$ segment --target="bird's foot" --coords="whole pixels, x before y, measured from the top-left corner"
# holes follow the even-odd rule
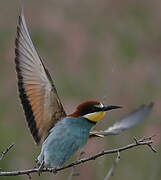
[[[56,171],[57,168],[53,168],[52,171],[52,173],[56,174],[57,173],[57,169]]]
[[[42,171],[44,167],[44,161],[42,161],[38,169],[38,175],[40,176],[42,173]]]
[[[38,159],[35,159],[35,162],[38,166],[39,162]]]
[[[38,159],[35,160],[36,166],[35,164],[34,168],[38,168],[40,165],[40,163],[39,163]]]

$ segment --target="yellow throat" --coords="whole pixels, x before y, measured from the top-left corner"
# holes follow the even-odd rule
[[[96,112],[88,114],[87,114],[82,117],[84,117],[93,122],[97,122],[104,116],[106,112]]]

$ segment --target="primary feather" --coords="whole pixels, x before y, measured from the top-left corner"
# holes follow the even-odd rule
[[[151,112],[153,107],[153,103],[148,104],[150,105],[143,105],[137,109],[126,115],[119,120],[115,122],[112,126],[108,127],[106,130],[102,131],[93,131],[90,133],[91,137],[94,136],[103,137],[109,135],[115,135],[119,134],[123,131],[127,130],[137,125],[143,121],[148,117]]]
[[[25,113],[26,119],[31,132],[36,143],[38,144],[47,137],[50,129],[54,127],[55,123],[61,119],[61,118],[66,116],[65,112],[58,96],[57,92],[50,75],[48,71],[45,67],[34,46],[30,37],[26,24],[22,9],[19,19],[17,30],[16,45],[15,52],[16,56],[15,61],[18,80],[18,84],[20,97]]]

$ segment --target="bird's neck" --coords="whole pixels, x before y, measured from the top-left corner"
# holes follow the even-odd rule
[[[93,122],[86,118],[82,117],[65,117],[68,118],[66,122],[71,123],[72,126],[77,126],[82,128],[89,129],[90,130],[95,124],[96,126],[96,122]]]

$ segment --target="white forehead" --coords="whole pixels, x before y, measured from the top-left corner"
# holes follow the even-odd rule
[[[104,106],[101,102],[100,105],[101,108],[104,107]]]
[[[94,106],[101,108],[99,107],[103,108],[105,106],[101,103],[97,105]]]

